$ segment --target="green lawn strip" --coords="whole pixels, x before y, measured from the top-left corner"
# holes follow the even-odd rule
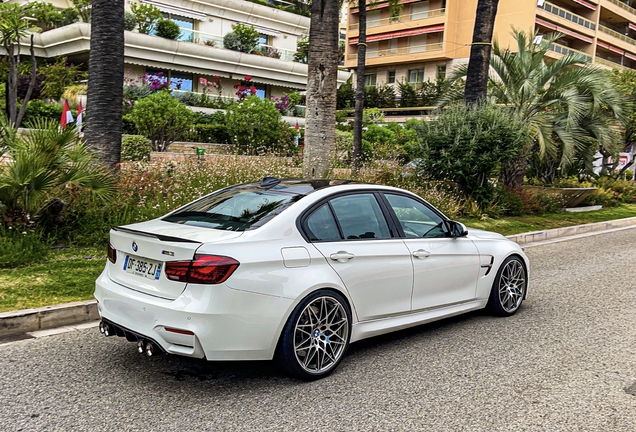
[[[0,312],[30,308],[91,299],[94,288],[94,281],[105,266],[105,251],[101,248],[66,248],[53,250],[48,257],[48,261],[20,268],[0,270]],[[484,229],[507,235],[576,225],[632,217],[636,217],[636,205],[623,204],[621,206],[588,213],[564,213],[539,216],[508,217],[500,219],[459,219],[469,227]]]
[[[91,299],[95,280],[104,267],[105,261],[103,249],[87,248],[66,248],[52,251],[46,262],[31,265],[21,268],[0,270],[0,312],[38,307]]]
[[[483,220],[466,218],[458,220],[470,227],[492,231],[507,235],[558,228],[577,225],[606,221],[631,217],[636,217],[636,205],[632,204],[622,204],[621,206],[596,211],[580,213],[572,213],[568,212],[539,216],[506,217],[499,219],[489,219]]]

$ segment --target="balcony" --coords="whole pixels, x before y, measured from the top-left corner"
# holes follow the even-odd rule
[[[580,51],[575,50],[566,46],[555,43],[550,45],[548,55],[554,58],[560,58],[566,55],[577,55],[581,56],[582,60],[587,63],[591,62],[592,58],[591,56]]]
[[[443,43],[435,43],[398,48],[373,51],[367,51],[366,60],[366,65],[374,65],[386,63],[384,59],[390,60],[390,62],[411,61],[444,57],[439,53],[443,51]],[[357,54],[349,54],[347,57],[347,63],[357,61],[358,55]]]
[[[373,28],[406,23],[411,23],[415,21],[446,16],[445,15],[446,11],[444,7],[440,9],[432,10],[415,14],[403,15],[393,18],[385,18],[374,20],[367,20],[367,32],[373,32]],[[351,23],[348,27],[348,31],[359,31],[359,23]],[[382,31],[386,31],[384,28]]]
[[[599,29],[600,31],[598,35],[599,39],[602,39],[612,44],[617,46],[619,48],[627,51],[636,52],[636,40],[622,34],[612,29],[602,25],[599,25]]]
[[[247,75],[253,76],[255,82],[272,85],[302,89],[306,88],[308,65],[260,55],[242,53],[199,43],[169,40],[160,37],[125,31],[125,63],[147,67],[174,70],[206,76],[216,74],[228,78],[241,77]],[[34,35],[34,45],[36,56],[48,59],[88,52],[90,43],[90,24],[76,23],[70,25]],[[343,83],[349,78],[350,73],[338,71],[338,82]],[[27,38],[22,41],[22,51],[27,53]]]
[[[594,63],[606,68],[612,69],[616,69],[625,70],[629,68],[609,60],[607,60],[597,56],[594,61]]]
[[[609,3],[613,4],[626,11],[633,15],[631,18],[633,22],[636,16],[636,9],[626,4],[619,0],[604,0],[608,3]]]
[[[542,5],[538,5],[538,15],[539,15],[563,25],[565,25],[587,33],[593,36],[593,33],[596,29],[596,24],[583,17],[563,8],[546,1]]]
[[[203,32],[185,28],[181,28],[182,32],[182,36],[180,40],[186,42],[190,42],[218,48],[225,49],[223,40],[223,36]],[[296,51],[289,50],[269,45],[263,45],[263,44],[256,48],[260,54],[264,56],[280,59],[286,61],[294,61],[294,56]]]

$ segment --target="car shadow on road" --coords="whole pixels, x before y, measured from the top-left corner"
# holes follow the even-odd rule
[[[149,359],[150,363],[147,367],[156,369],[152,373],[157,381],[197,382],[217,385],[222,384],[238,384],[249,381],[252,385],[260,381],[270,383],[278,381],[288,383],[292,382],[301,383],[289,377],[280,369],[275,361],[209,361],[170,355],[164,355]],[[461,328],[463,324],[471,325],[477,320],[495,319],[481,311],[477,311],[466,314],[370,338],[351,344],[348,352],[340,369],[348,369],[347,363],[354,362],[362,357],[372,356],[381,356],[392,353],[396,349],[406,343],[418,340],[422,337],[428,338],[434,335],[439,336],[439,332],[448,332]],[[136,357],[131,356],[130,360],[134,359],[145,360],[142,356]]]

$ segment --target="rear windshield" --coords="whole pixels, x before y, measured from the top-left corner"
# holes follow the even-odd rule
[[[243,231],[259,227],[280,213],[286,208],[304,196],[302,195],[274,190],[263,190],[259,188],[233,188],[219,191],[194,202],[163,218],[164,221],[215,229],[237,231]]]

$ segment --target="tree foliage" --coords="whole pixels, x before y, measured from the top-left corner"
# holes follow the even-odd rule
[[[260,34],[253,26],[245,24],[239,22],[233,25],[232,26],[232,31],[224,36],[224,48],[246,53],[251,53],[258,47],[259,43]]]
[[[134,2],[130,2],[130,11],[134,14],[138,25],[138,32],[145,34],[149,34],[154,30],[157,23],[164,18],[160,10],[155,5]]]
[[[78,65],[68,63],[66,57],[58,57],[54,63],[40,69],[45,76],[43,84],[42,96],[49,98],[56,101],[61,98],[64,91],[67,87],[76,84],[80,81],[86,79],[88,75],[86,71],[82,71]]]
[[[261,99],[257,96],[248,96],[244,101],[235,103],[228,107],[226,117],[226,127],[232,143],[240,152],[251,154],[258,154],[270,151],[286,151],[291,142],[288,132],[289,125],[282,121],[282,116],[272,101],[267,99]]]
[[[494,196],[494,187],[489,180],[496,168],[518,154],[527,136],[527,127],[511,110],[490,105],[482,106],[466,106],[459,104],[446,108],[435,121],[422,123],[419,132],[419,142],[411,151],[413,157],[418,158],[417,169],[422,176],[435,180],[449,180],[455,182],[460,191],[483,205],[487,204]]]
[[[140,134],[144,135],[151,141],[153,151],[166,152],[169,145],[189,129],[192,124],[193,114],[187,107],[172,97],[168,91],[161,91],[139,100],[135,105],[130,116]]]
[[[181,35],[181,31],[178,24],[172,20],[166,19],[161,19],[156,24],[156,35],[167,39],[174,40],[178,39]]]

